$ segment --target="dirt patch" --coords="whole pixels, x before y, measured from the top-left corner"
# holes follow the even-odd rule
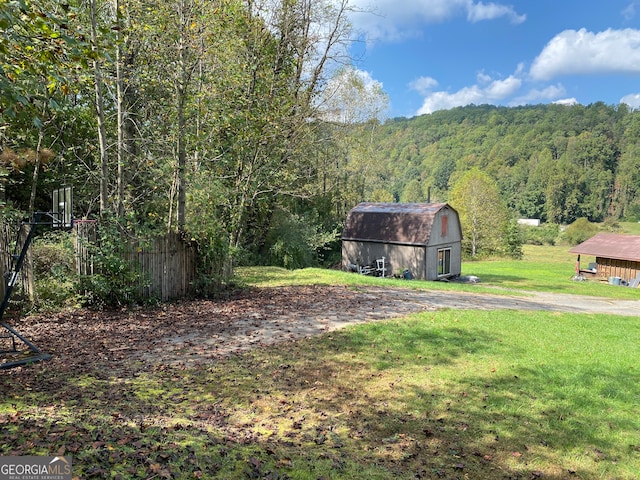
[[[185,301],[156,307],[104,312],[80,310],[49,316],[28,317],[18,321],[14,327],[45,352],[53,355],[51,363],[63,362],[67,368],[85,369],[96,365],[115,370],[123,367],[144,369],[150,364],[180,364],[189,365],[209,362],[221,357],[278,343],[291,341],[360,323],[400,317],[420,311],[433,311],[441,308],[539,310],[587,313],[601,313],[640,316],[640,301],[616,301],[568,295],[532,293],[528,296],[480,295],[471,293],[432,291],[417,291],[397,288],[365,287],[355,289],[344,287],[302,286],[294,287],[246,290],[226,299]]]

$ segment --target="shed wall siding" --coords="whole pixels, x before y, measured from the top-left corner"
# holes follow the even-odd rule
[[[416,279],[426,279],[426,270],[425,247],[372,242],[342,241],[342,263],[345,267],[352,263],[358,265],[363,265],[368,264],[384,256],[386,261],[387,275],[391,275],[395,274],[400,275],[405,269],[409,269]]]
[[[445,243],[428,247],[426,253],[426,269],[427,275],[423,279],[430,280],[438,280],[438,251],[441,249],[450,249],[451,253],[450,264],[450,271],[447,277],[453,277],[461,274],[461,245],[458,241],[457,243],[449,244]]]
[[[457,217],[457,214],[449,208],[445,207],[437,213],[437,214],[434,218],[434,222],[429,239],[428,246],[434,246],[452,243],[461,242],[462,234],[460,230],[460,224]],[[443,229],[443,223],[446,223],[446,229]],[[445,231],[445,235],[443,235],[443,231]],[[446,217],[446,222],[444,219]]]
[[[609,277],[619,277],[628,282],[636,278],[640,275],[640,262],[605,258],[601,257],[596,257],[597,269],[597,275],[605,279]]]

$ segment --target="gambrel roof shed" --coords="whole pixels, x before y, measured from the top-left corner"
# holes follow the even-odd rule
[[[342,237],[343,240],[364,241],[372,241],[413,245],[429,245],[435,221],[439,213],[449,210],[455,215],[445,215],[446,224],[440,228],[446,231],[449,227],[449,218],[454,216],[455,228],[460,232],[461,230],[457,213],[452,207],[445,203],[361,203],[349,212],[346,220]]]
[[[351,265],[360,266],[370,264],[383,257],[390,267],[390,271],[396,274],[409,270],[414,278],[432,280],[452,277],[461,274],[461,227],[457,211],[445,203],[361,203],[350,211],[345,221],[342,237],[343,266],[347,270]]]

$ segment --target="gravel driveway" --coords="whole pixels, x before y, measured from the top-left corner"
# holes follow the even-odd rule
[[[83,368],[96,362],[114,370],[136,364],[136,369],[160,364],[189,365],[205,363],[233,354],[316,335],[359,323],[402,317],[412,313],[448,308],[485,310],[506,309],[608,314],[640,316],[640,301],[616,300],[560,294],[527,292],[510,295],[497,295],[444,291],[419,291],[401,288],[325,286],[300,286],[246,290],[225,299],[180,301],[156,307],[97,312],[85,310],[75,310],[54,315],[22,318],[17,323],[17,329],[44,352],[52,355],[52,368]]]
[[[379,320],[396,318],[423,311],[433,311],[444,308],[486,310],[506,309],[515,310],[535,310],[582,313],[587,314],[610,314],[630,316],[640,316],[640,301],[617,300],[562,294],[527,292],[525,296],[512,296],[443,291],[418,291],[406,289],[377,287],[360,287],[356,289],[344,287],[289,287],[281,289],[261,290],[252,301],[243,305],[244,314],[227,323],[227,327],[206,333],[194,331],[168,339],[159,346],[154,354],[164,356],[166,361],[182,363],[187,358],[198,361],[214,356],[238,353],[251,348],[257,348],[280,342],[293,340],[328,332],[355,324]],[[197,352],[188,346],[198,345]]]

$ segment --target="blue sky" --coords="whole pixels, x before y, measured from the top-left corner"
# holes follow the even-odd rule
[[[366,12],[352,14],[352,22],[361,40],[352,47],[356,67],[370,82],[379,82],[390,99],[389,117],[409,117],[473,103],[512,106],[555,102],[588,104],[600,101],[613,105],[623,102],[640,109],[640,0],[497,0],[493,1],[461,0],[351,0],[350,5]]]

